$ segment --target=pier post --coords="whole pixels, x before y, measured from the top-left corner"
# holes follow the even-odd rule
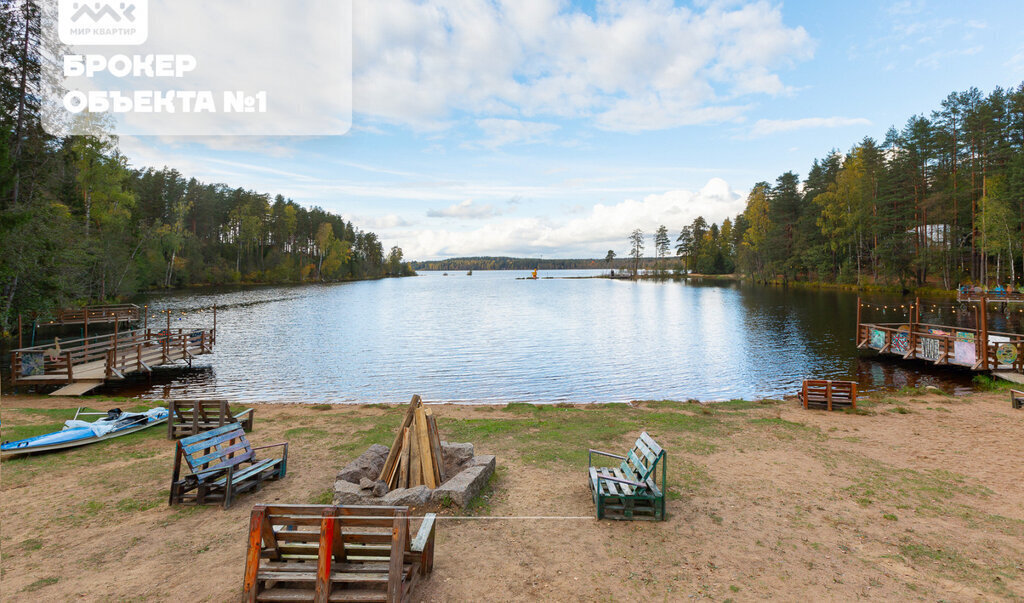
[[[857,298],[856,324],[855,345],[859,346],[860,344],[859,338],[861,325],[861,309],[862,305],[860,295]]]
[[[213,331],[211,339],[211,346],[215,341],[216,337],[217,319],[217,306],[218,305],[214,304],[213,309]]]
[[[89,319],[89,315],[88,308],[83,308],[83,335],[86,340],[89,336],[88,331]]]
[[[23,347],[23,341],[22,336],[23,326],[22,315],[23,314],[19,313],[18,318],[18,347],[21,348]]]
[[[981,344],[980,348],[982,355],[982,370],[989,371],[988,344],[987,306],[987,296],[982,294],[980,304],[980,326]]]
[[[144,306],[145,315],[144,318],[144,330],[148,330],[148,304]]]

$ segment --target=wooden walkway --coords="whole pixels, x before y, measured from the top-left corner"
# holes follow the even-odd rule
[[[185,362],[190,365],[195,356],[212,353],[216,337],[216,328],[208,329],[142,329],[58,342],[54,344],[15,349],[11,353],[11,382],[13,386],[36,385],[66,385],[50,395],[80,395],[108,381],[121,380],[130,374],[151,372],[153,367]]]

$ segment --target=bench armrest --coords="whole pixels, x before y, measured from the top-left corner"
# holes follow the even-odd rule
[[[626,460],[627,457],[609,453],[604,452],[592,449],[588,449],[588,465],[592,467],[592,455],[596,454],[608,457],[616,458],[622,460]]]
[[[412,552],[422,553],[434,534],[434,526],[436,519],[436,514],[432,513],[427,513],[424,517],[417,534],[411,543],[410,548]]]
[[[637,488],[647,488],[646,484],[629,480],[619,478],[615,477],[605,476],[598,474],[597,478],[600,485],[601,480],[627,484]]]
[[[252,447],[253,451],[270,448],[275,447],[284,446],[282,447],[287,447],[288,443],[286,442],[282,442],[284,443],[277,443],[275,444],[256,447]]]

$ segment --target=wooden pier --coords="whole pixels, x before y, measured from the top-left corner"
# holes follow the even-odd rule
[[[122,331],[115,329],[115,333],[75,339],[59,340],[54,343],[16,349],[11,352],[11,386],[42,385],[65,385],[50,395],[81,395],[108,381],[124,380],[130,374],[150,373],[153,367],[186,362],[190,367],[193,358],[200,355],[212,353],[216,337],[216,313],[213,328],[171,328],[169,312],[165,329],[146,328]]]
[[[901,323],[882,323],[862,322],[862,309],[864,305],[858,297],[856,342],[858,349],[873,349],[879,353],[896,355],[906,359],[917,359],[931,362],[937,365],[957,365],[976,371],[996,371],[1012,373],[1024,373],[1024,334],[989,331],[988,326],[987,303],[1005,301],[981,295],[976,310],[978,328],[938,325],[919,322],[921,302],[917,300],[909,308],[909,321]]]

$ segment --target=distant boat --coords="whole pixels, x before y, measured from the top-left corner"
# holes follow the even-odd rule
[[[470,270],[467,272],[467,276],[472,276],[473,272],[474,271]]]
[[[444,271],[443,276],[448,276],[448,274],[449,273],[445,272]]]
[[[103,413],[86,413],[76,412],[74,419],[66,421],[63,430],[12,442],[4,442],[0,447],[0,451],[4,457],[36,452],[48,451],[79,446],[114,438],[141,430],[166,421],[168,417],[168,409],[161,407],[157,407],[143,413],[124,412],[119,409],[113,409]],[[103,414],[105,416],[93,422],[78,420],[79,415],[87,415]]]

